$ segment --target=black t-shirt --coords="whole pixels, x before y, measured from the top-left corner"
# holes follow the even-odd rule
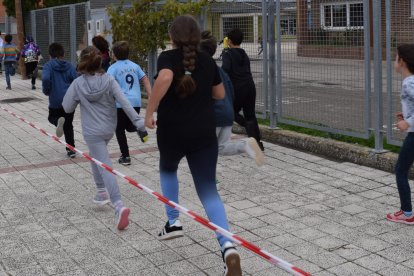
[[[229,76],[233,84],[235,91],[240,87],[240,88],[252,83],[253,81],[251,70],[249,57],[243,49],[239,48],[230,48],[223,53],[223,57],[222,68]]]
[[[174,49],[161,53],[158,59],[157,68],[158,72],[163,69],[169,69],[173,71],[174,79],[166,94],[160,102],[158,109],[157,126],[157,136],[159,145],[177,143],[203,146],[216,139],[215,125],[215,118],[213,106],[212,91],[212,87],[221,83],[221,79],[216,65],[213,59],[208,55],[204,53],[197,53],[197,59],[195,69],[192,73],[191,77],[195,80],[197,88],[193,94],[185,98],[180,98],[177,96],[176,87],[179,79],[184,75],[183,58],[183,52],[179,49]]]

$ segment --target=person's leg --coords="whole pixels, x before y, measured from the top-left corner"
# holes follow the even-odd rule
[[[408,172],[414,161],[414,133],[409,133],[405,139],[399,155],[395,170],[396,172],[396,179],[401,205],[401,210],[407,212],[412,212],[411,192],[408,180]]]
[[[125,135],[126,126],[129,120],[122,108],[117,108],[117,118],[116,135],[117,141],[121,151],[122,157],[129,157],[129,151],[126,134]]]
[[[179,185],[177,175],[177,171],[179,162],[183,157],[185,155],[177,150],[168,151],[160,150],[160,162],[159,160],[160,168],[160,179],[161,189],[164,196],[170,200],[178,203],[179,201],[178,194],[179,196]],[[168,205],[165,205],[167,217],[171,225],[179,216],[179,211],[175,209]]]
[[[57,126],[57,122],[60,116],[58,115],[60,114],[59,109],[49,108],[49,111],[48,120],[52,125]]]
[[[232,126],[227,126],[225,127],[217,127],[216,130],[218,145],[219,155],[225,156],[232,155],[240,154],[245,152],[244,147],[245,149],[245,141],[241,140],[235,141],[231,141]]]
[[[216,174],[216,168],[218,152],[218,147],[216,143],[212,143],[211,145],[201,150],[187,154],[186,156],[189,166],[195,185],[197,193],[210,221],[219,226],[227,230],[229,229],[227,218],[223,203],[218,193],[215,182]],[[220,246],[223,246],[226,241],[230,241],[230,239],[220,234],[216,234]]]
[[[63,108],[62,111],[62,115],[65,119],[65,122],[63,128],[65,137],[65,141],[72,146],[75,147],[74,135],[73,122],[74,116],[74,112],[70,113],[66,113]]]
[[[7,62],[3,65],[5,65],[5,72],[6,84],[8,89],[11,89],[11,83],[10,79],[11,71],[11,66],[12,66],[10,62]]]
[[[32,88],[35,88],[35,86],[37,75],[37,70],[38,62],[33,62],[32,69],[32,79],[31,77]]]
[[[244,117],[240,114],[240,112],[242,109],[244,101],[245,101],[246,95],[245,89],[242,87],[235,87],[234,90],[234,102],[233,100],[234,116],[235,116],[234,121],[240,125],[240,126],[245,127],[246,125],[246,121]]]
[[[111,202],[115,205],[116,202],[121,201],[121,196],[118,184],[116,178],[113,174],[99,166],[95,165],[95,163],[92,163],[92,168],[97,187],[100,188],[102,187],[102,181],[110,196]],[[111,138],[110,136],[100,137],[102,136],[85,136],[85,141],[88,145],[90,156],[102,162],[108,166],[112,168],[112,163],[108,152],[107,145]]]
[[[243,103],[242,102],[242,106],[244,117],[246,121],[246,126],[245,126],[248,137],[252,137],[255,138],[261,149],[264,150],[263,145],[261,142],[261,135],[256,116],[255,112],[256,94],[256,90],[254,84],[250,84],[252,85],[246,86],[246,96]]]

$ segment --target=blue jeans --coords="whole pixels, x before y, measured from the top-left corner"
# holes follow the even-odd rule
[[[414,161],[414,132],[410,132],[405,139],[401,148],[397,163],[395,168],[397,185],[400,198],[401,206],[401,210],[408,212],[412,212],[411,192],[408,180],[408,176],[409,170],[412,165]]]
[[[14,76],[15,72],[15,62],[4,62],[5,72],[6,81],[7,87],[11,88],[10,77],[10,76]]]
[[[198,196],[205,210],[210,221],[226,230],[229,229],[227,218],[224,206],[218,193],[215,180],[216,178],[216,168],[218,153],[217,141],[215,140],[211,145],[195,151],[187,150],[185,145],[178,145],[170,149],[160,148],[160,176],[161,188],[164,196],[178,204],[179,188],[177,173],[178,165],[181,159],[185,156],[188,162]],[[179,212],[166,204],[166,211],[169,220],[174,220],[178,218]],[[230,241],[228,238],[220,234],[215,234],[221,247],[226,241]]]

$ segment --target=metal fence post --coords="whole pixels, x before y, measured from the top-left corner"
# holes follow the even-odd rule
[[[74,65],[76,65],[77,61],[76,46],[76,14],[75,5],[70,5],[70,34],[71,32],[70,41],[70,47],[71,63]]]
[[[276,128],[277,123],[275,119],[275,108],[276,96],[275,92],[276,88],[276,68],[275,45],[275,0],[269,0],[269,17],[268,21],[269,39],[269,80],[270,102],[270,128]]]
[[[383,115],[382,82],[382,46],[381,23],[382,14],[381,11],[381,0],[374,0],[372,5],[373,15],[373,26],[374,58],[374,85],[375,107],[375,121],[374,125],[375,141],[375,147],[374,151],[377,153],[381,153],[384,152],[383,147]]]
[[[154,78],[156,74],[157,55],[157,51],[155,50],[153,50],[148,53],[148,75],[151,85],[155,84],[154,83]]]
[[[365,108],[364,112],[365,116],[365,130],[369,132],[371,125],[372,118],[371,109],[372,108],[371,103],[371,50],[370,41],[371,43],[370,31],[371,27],[370,18],[370,0],[365,0],[364,4],[364,59],[365,81],[364,85],[365,95],[365,103],[364,108]]]
[[[263,83],[264,99],[264,103],[263,114],[265,119],[269,117],[267,117],[269,107],[268,106],[269,101],[268,99],[269,95],[268,86],[268,9],[267,0],[262,0],[262,36],[263,58],[263,75],[264,79]]]
[[[37,41],[36,26],[36,15],[35,11],[31,10],[33,11],[30,11],[31,28],[32,38],[33,36],[34,41]]]
[[[54,42],[54,25],[53,12],[53,8],[52,8],[48,10],[48,14],[49,28],[49,45]]]
[[[280,21],[281,13],[281,2],[280,0],[276,0],[276,39],[277,43],[276,56],[276,88],[274,92],[275,96],[275,101],[273,104],[277,107],[275,108],[276,112],[274,115],[275,126],[272,125],[272,127],[276,127],[278,118],[282,113],[282,76],[281,71],[282,71],[281,48],[281,25]],[[277,98],[277,103],[276,101]]]

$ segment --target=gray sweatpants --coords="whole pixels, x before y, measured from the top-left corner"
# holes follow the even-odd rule
[[[112,204],[120,200],[121,200],[121,196],[118,184],[115,175],[106,170],[92,162],[91,161],[91,166],[95,183],[96,183],[97,188],[106,188],[109,194]],[[89,149],[90,156],[100,161],[110,167],[113,166],[108,152],[107,145],[113,136],[113,134],[108,135],[101,135],[103,136],[94,135],[84,136],[84,139]]]
[[[218,142],[219,154],[220,155],[224,156],[229,155],[235,155],[243,153],[245,153],[245,144],[246,142],[244,140],[230,141],[232,132],[232,126],[227,126],[225,127],[216,127],[216,133]]]

